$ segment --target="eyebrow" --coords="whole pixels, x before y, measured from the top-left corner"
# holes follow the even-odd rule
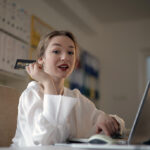
[[[58,43],[54,43],[51,45],[56,46],[62,47],[62,45]],[[71,48],[76,48],[74,46],[70,45],[70,46],[67,47]]]

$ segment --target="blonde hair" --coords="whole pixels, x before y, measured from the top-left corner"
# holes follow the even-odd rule
[[[75,46],[77,60],[79,57],[79,52],[78,45],[74,36],[71,32],[67,31],[60,31],[56,30],[54,31],[53,31],[43,36],[40,41],[37,47],[37,59],[42,57],[42,55],[43,57],[46,49],[47,49],[49,42],[53,37],[58,36],[65,36],[70,38],[73,42]]]

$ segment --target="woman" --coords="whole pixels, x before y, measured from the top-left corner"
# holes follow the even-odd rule
[[[37,50],[38,54],[37,62],[29,65],[25,68],[27,72],[35,81],[30,82],[25,90],[22,94],[20,98],[18,109],[18,119],[16,133],[15,137],[13,139],[13,144],[20,146],[27,146],[48,145],[53,144],[57,142],[63,142],[71,138],[87,138],[96,133],[104,133],[109,136],[110,136],[116,133],[122,133],[124,129],[124,121],[120,118],[115,115],[109,115],[100,110],[96,109],[95,105],[87,98],[80,93],[78,89],[72,90],[68,89],[64,87],[64,80],[71,74],[75,67],[78,57],[78,48],[77,43],[72,33],[67,31],[53,31],[43,37],[39,43]]]

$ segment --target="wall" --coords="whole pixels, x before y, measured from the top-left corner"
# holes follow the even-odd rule
[[[103,34],[101,38],[100,37],[101,41],[99,57],[101,61],[102,74],[101,79],[101,89],[102,97],[101,104],[102,108],[108,112],[113,113],[118,112],[127,122],[127,126],[131,126],[134,116],[136,112],[137,105],[142,96],[144,88],[140,89],[141,85],[139,79],[139,70],[141,70],[139,63],[139,55],[146,49],[150,48],[150,29],[149,31],[150,20],[141,20],[137,21],[123,22],[111,24],[104,24],[103,29]]]
[[[92,24],[93,19],[88,16],[90,14],[84,14],[84,16],[89,18],[89,24],[92,26],[99,26],[99,30],[96,31],[95,35],[86,34],[79,30],[72,24],[63,16],[58,12],[41,0],[19,0],[20,4],[27,10],[32,14],[36,15],[56,29],[66,29],[70,30],[74,32],[79,42],[80,46],[86,49],[99,58],[100,62],[100,68],[101,72],[100,81],[100,87],[101,99],[97,106],[109,113],[114,113],[119,115],[124,118],[128,127],[130,127],[132,123],[137,107],[137,105],[142,95],[141,95],[143,91],[139,91],[139,60],[138,56],[140,51],[144,50],[146,48],[150,48],[150,29],[149,31],[150,23],[150,19],[144,20],[136,20],[127,22],[121,22],[111,23],[107,24],[94,22],[96,24]],[[76,11],[81,12],[82,7]]]

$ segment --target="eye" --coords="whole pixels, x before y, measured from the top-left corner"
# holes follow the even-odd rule
[[[53,50],[52,52],[56,54],[59,54],[60,52],[60,50]]]
[[[72,51],[68,51],[69,56],[70,55],[74,55],[74,52]]]

